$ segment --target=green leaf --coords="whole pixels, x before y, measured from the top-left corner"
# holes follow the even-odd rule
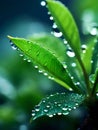
[[[37,106],[36,105],[34,110],[32,110],[32,117],[33,115],[32,120],[34,120],[38,118],[38,117],[45,116],[45,115],[51,117],[52,117],[57,114],[59,115],[63,114],[64,115],[68,115],[71,110],[75,109],[81,104],[82,104],[85,98],[85,96],[74,93],[67,92],[65,93],[59,93],[52,95],[51,95],[48,97],[47,97],[40,102]]]
[[[63,34],[63,35],[68,42],[68,43],[75,53],[78,58],[80,57],[80,53],[81,49],[80,44],[80,39],[77,27],[75,22],[70,12],[69,11],[61,2],[53,0],[46,0],[47,2],[47,7],[53,17],[54,20],[60,30]]]
[[[55,54],[52,53],[48,50],[39,44],[36,44],[36,42],[34,42],[21,38],[16,38],[9,36],[8,37],[15,45],[16,46],[32,61],[30,62],[33,62],[37,65],[39,69],[43,70],[44,74],[50,77],[53,77],[50,79],[52,79],[61,85],[70,90],[71,89],[75,90],[75,87],[70,77],[66,71],[64,67],[60,61],[59,61],[55,55]],[[76,91],[78,91],[77,88]]]

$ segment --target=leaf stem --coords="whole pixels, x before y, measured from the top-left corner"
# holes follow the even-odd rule
[[[90,94],[90,87],[89,78],[85,68],[80,56],[77,56],[78,60],[83,71],[85,81],[87,88],[87,92],[89,96]]]

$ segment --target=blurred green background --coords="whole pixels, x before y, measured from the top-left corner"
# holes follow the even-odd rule
[[[48,17],[46,8],[40,5],[41,0],[4,0],[0,2],[0,130],[46,130],[66,130],[76,130],[77,126],[81,123],[86,113],[82,107],[77,110],[73,111],[68,117],[62,116],[56,116],[52,118],[44,117],[36,120],[30,125],[31,112],[34,106],[39,103],[42,98],[51,93],[60,92],[65,91],[65,89],[52,81],[51,81],[45,77],[36,70],[31,63],[28,63],[22,59],[16,51],[12,50],[8,38],[7,40],[7,35],[17,36],[26,38],[28,36],[37,33],[47,32],[51,32],[52,27],[52,23]],[[85,42],[85,38],[84,34],[88,35],[88,32],[92,29],[92,25],[97,25],[98,21],[98,7],[97,0],[81,0],[83,1],[75,0],[61,0],[71,11],[77,23],[82,41]],[[87,36],[88,40],[90,38]]]

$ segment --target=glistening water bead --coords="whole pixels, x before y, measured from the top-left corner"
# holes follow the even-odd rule
[[[41,6],[46,6],[46,2],[45,1],[41,1]]]
[[[10,40],[10,44],[13,50],[17,50],[17,46],[11,41]]]
[[[69,57],[74,57],[75,55],[75,53],[73,51],[69,50],[66,52]]]

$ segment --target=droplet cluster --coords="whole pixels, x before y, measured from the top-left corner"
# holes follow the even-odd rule
[[[44,115],[48,115],[46,116],[52,117],[57,114],[58,115],[62,115],[62,114],[64,115],[68,115],[70,111],[77,108],[78,106],[84,99],[83,95],[81,95],[73,93],[59,93],[55,94],[53,96],[53,94],[47,97],[40,102],[39,105],[35,106],[35,108],[36,109],[32,110],[33,121],[34,120],[39,117]]]

